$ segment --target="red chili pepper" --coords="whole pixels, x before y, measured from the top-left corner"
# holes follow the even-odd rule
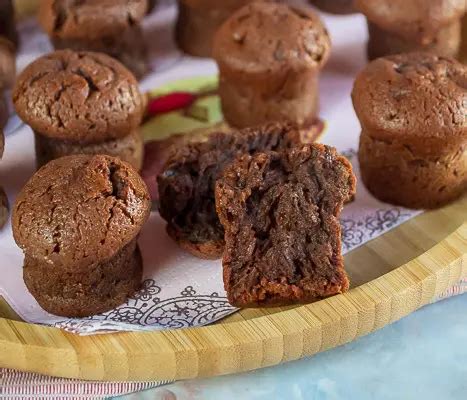
[[[196,101],[197,96],[191,93],[187,92],[174,92],[169,94],[153,98],[150,99],[148,103],[148,114],[152,116],[163,113],[184,109],[188,107]]]

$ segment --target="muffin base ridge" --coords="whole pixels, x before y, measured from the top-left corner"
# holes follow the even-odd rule
[[[445,205],[458,198],[467,191],[467,149],[466,144],[454,147],[443,155],[428,157],[424,155],[417,156],[416,148],[401,143],[378,140],[363,132],[360,139],[359,158],[362,180],[368,190],[381,201],[413,209],[432,209]]]
[[[24,264],[23,277],[28,289],[43,309],[52,314],[67,317],[84,317],[101,313],[108,311],[124,303],[140,286],[142,275],[142,256],[135,239],[126,246],[114,257],[109,261],[92,266],[88,269],[66,274],[62,271],[54,270],[53,266],[41,263],[27,257]]]
[[[149,70],[149,65],[147,57],[147,49],[142,29],[138,24],[124,31],[117,37],[105,37],[92,41],[76,39],[64,39],[55,37],[51,39],[55,49],[70,49],[78,51],[91,51],[104,53],[118,60],[130,70],[134,74],[137,79],[141,79]]]
[[[273,94],[267,88],[268,93],[263,93],[253,85],[226,79],[221,78],[219,84],[219,93],[225,120],[232,126],[238,128],[244,128],[274,121],[287,121],[295,124],[300,127],[306,127],[312,125],[318,113],[319,101],[318,74],[314,72],[305,76],[297,76],[297,80],[293,79],[286,80],[291,83],[280,86]]]
[[[439,31],[431,40],[426,43],[420,43],[416,41],[411,41],[391,32],[383,30],[376,25],[370,22],[368,23],[369,39],[367,50],[368,54],[368,59],[371,60],[388,55],[395,54],[412,52],[413,51],[427,51],[435,53],[440,56],[453,57],[457,57],[460,48],[461,38],[461,22],[456,20]]]
[[[140,130],[137,130],[122,138],[107,141],[100,143],[86,144],[76,143],[55,139],[51,139],[37,133],[34,134],[35,138],[35,145],[37,169],[54,159],[73,154],[103,154],[117,157],[133,166],[136,170],[140,171],[143,163],[144,149],[144,143]]]

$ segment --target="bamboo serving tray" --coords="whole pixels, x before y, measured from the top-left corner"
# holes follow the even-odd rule
[[[467,278],[467,197],[443,209],[423,214],[353,251],[344,257],[353,288],[347,293],[307,305],[285,308],[244,310],[216,324],[204,327],[144,333],[121,333],[83,337],[67,333],[58,329],[21,322],[5,302],[0,300],[0,366],[62,377],[109,381],[168,380],[213,376],[252,370],[302,358],[344,344],[381,328],[426,305],[462,279]]]
[[[61,377],[108,381],[173,380],[220,375],[252,370],[306,357],[351,341],[381,328],[428,304],[462,279],[467,279],[467,197],[442,209],[422,214],[346,255],[345,264],[352,283],[352,289],[347,293],[307,305],[283,308],[243,310],[211,326],[158,332],[122,333],[82,337],[53,328],[23,322],[0,296],[0,366]],[[31,13],[38,1],[16,0],[20,15]]]

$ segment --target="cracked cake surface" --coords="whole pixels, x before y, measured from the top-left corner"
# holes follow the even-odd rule
[[[349,161],[329,146],[314,144],[278,152],[268,152],[242,156],[229,166],[216,184],[216,202],[219,218],[224,227],[226,244],[223,259],[223,278],[229,301],[232,305],[240,307],[254,307],[312,301],[346,291],[350,285],[344,269],[341,251],[341,232],[339,217],[343,204],[354,195],[356,182]]]
[[[316,13],[310,10],[292,7],[285,4],[279,4],[272,2],[252,2],[234,13],[224,25],[220,28],[215,37],[214,57],[220,64],[222,69],[229,71],[233,74],[239,70],[251,74],[270,74],[274,71],[287,70],[298,70],[312,66],[318,68],[324,64],[329,56],[330,40],[326,29]]]
[[[41,57],[29,65],[19,76],[13,91],[13,101],[18,115],[37,132],[48,137],[85,143],[99,142],[123,137],[140,125],[144,111],[144,102],[135,78],[123,65],[105,54],[81,51],[60,50]]]
[[[221,258],[224,244],[224,231],[216,213],[214,193],[216,180],[221,174],[224,168],[240,154],[284,148],[300,144],[300,132],[291,125],[275,124],[270,124],[259,128],[253,128],[225,133],[213,133],[205,140],[201,142],[189,143],[175,148],[170,156],[158,178],[158,185],[160,201],[160,214],[168,223],[168,233],[182,247],[198,257],[207,258]]]
[[[135,170],[126,163],[114,157],[98,155],[93,156],[77,155],[53,160],[39,170],[29,181],[17,197],[12,218],[14,239],[29,258],[64,268],[77,268],[108,261],[125,246],[135,239],[149,215],[150,209],[150,198],[145,184]]]
[[[467,68],[452,58],[441,57],[428,53],[411,53],[381,58],[369,64],[356,78],[352,96],[356,113],[365,129],[374,137],[381,139],[393,139],[399,137],[405,140],[450,139],[465,136],[467,132],[467,126],[465,121],[466,113]]]

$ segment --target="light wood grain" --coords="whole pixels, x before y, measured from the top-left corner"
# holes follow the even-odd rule
[[[467,277],[466,255],[467,251],[467,200],[464,199],[444,209],[424,214],[352,252],[345,259],[354,281],[354,287],[347,293],[308,305],[284,309],[245,310],[213,326],[173,331],[146,333],[126,333],[81,337],[52,328],[29,324],[11,319],[14,315],[4,303],[0,307],[2,315],[8,317],[0,319],[0,366],[39,372],[51,375],[74,378],[102,380],[148,380],[183,379],[240,372],[273,365],[307,356],[343,344],[381,328],[427,304],[461,279]]]

